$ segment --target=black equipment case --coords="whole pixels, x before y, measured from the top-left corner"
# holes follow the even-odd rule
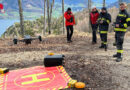
[[[64,55],[47,55],[44,59],[44,63],[45,67],[50,67],[63,65]]]

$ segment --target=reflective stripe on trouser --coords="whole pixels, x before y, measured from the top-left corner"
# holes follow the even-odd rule
[[[117,53],[123,53],[123,44],[124,40],[125,32],[116,32],[116,39],[117,41],[116,42],[117,46],[116,44],[117,48]]]
[[[106,45],[107,43],[107,34],[101,34],[100,32],[100,36],[102,44]]]
[[[108,42],[104,42],[105,46],[107,43]]]
[[[108,31],[100,31],[100,34],[107,34]]]
[[[117,50],[117,53],[123,53],[123,50]]]
[[[102,41],[102,44],[107,45],[107,42]]]

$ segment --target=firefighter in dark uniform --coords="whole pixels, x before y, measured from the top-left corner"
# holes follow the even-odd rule
[[[109,27],[109,25],[111,21],[111,16],[107,11],[106,7],[103,7],[101,10],[101,12],[98,19],[99,29],[100,36],[101,40],[101,46],[98,48],[105,48],[106,52],[107,50],[107,35]]]
[[[116,54],[112,56],[117,58],[116,61],[117,62],[118,62],[122,61],[123,57],[122,58],[123,51],[123,47],[124,37],[127,30],[127,27],[130,26],[130,18],[126,10],[126,6],[128,6],[124,3],[121,3],[120,6],[120,11],[118,15],[117,16],[115,24],[115,30],[114,28],[115,32],[115,38],[117,50],[117,54]]]

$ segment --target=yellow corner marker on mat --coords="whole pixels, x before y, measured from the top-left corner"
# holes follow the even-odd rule
[[[4,74],[10,71],[9,70],[8,68],[7,68],[0,68],[0,74]]]
[[[77,80],[70,80],[68,84],[68,87],[71,88],[75,87],[75,83],[77,83]]]
[[[54,54],[55,53],[50,53],[47,55],[53,56]]]
[[[85,83],[81,82],[77,82],[76,84],[75,82],[75,88],[82,89],[80,88],[85,88]]]

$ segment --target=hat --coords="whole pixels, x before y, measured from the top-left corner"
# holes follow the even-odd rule
[[[100,10],[104,10],[107,11],[107,9],[108,8],[104,7]]]
[[[92,9],[95,9],[96,7],[97,6],[92,6],[91,10]]]
[[[68,8],[67,11],[71,11],[71,8]]]

